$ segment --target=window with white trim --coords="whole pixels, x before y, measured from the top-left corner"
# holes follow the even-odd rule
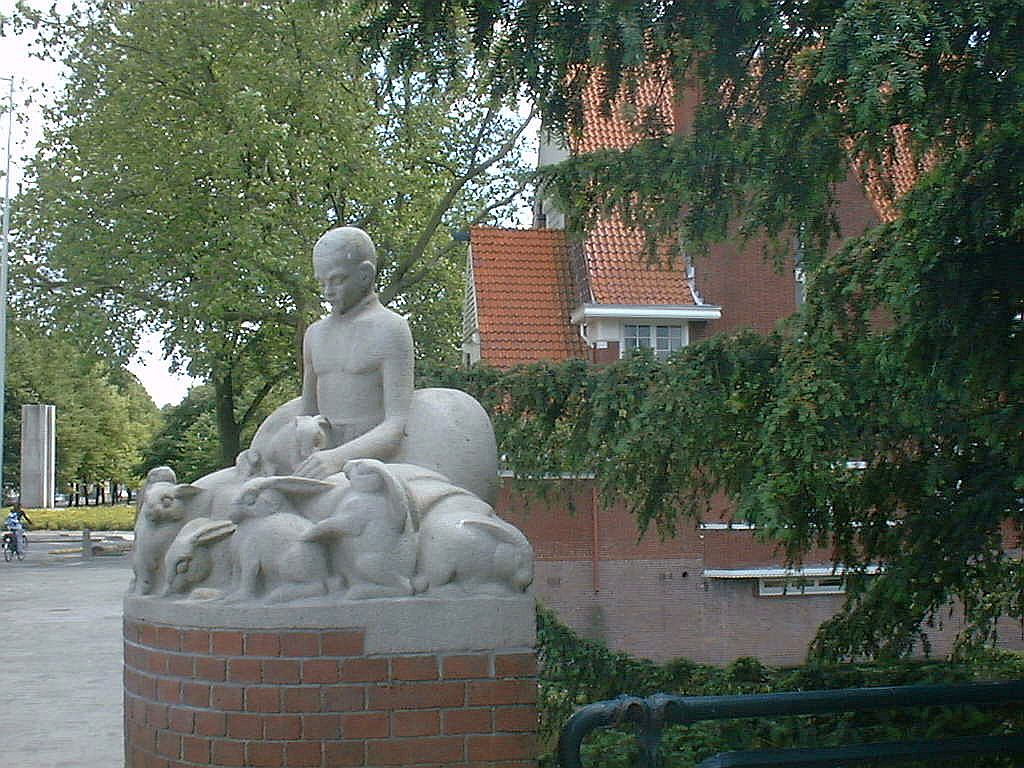
[[[801,596],[823,594],[844,594],[846,590],[843,575],[829,575],[827,576],[813,577],[799,576],[762,578],[758,580],[758,595],[762,597],[785,596]]]
[[[627,354],[634,350],[642,348],[648,348],[653,350],[655,356],[661,359],[667,358],[671,353],[683,347],[683,328],[679,325],[653,325],[624,324],[623,329],[624,333],[623,354]]]

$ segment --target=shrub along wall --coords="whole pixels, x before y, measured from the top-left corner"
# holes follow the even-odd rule
[[[46,510],[42,509],[29,509],[25,511],[31,520],[30,530],[81,530],[85,528],[95,531],[130,530],[134,528],[135,509],[133,505],[116,505],[118,506],[76,507]],[[4,509],[3,513],[4,517],[9,510]]]
[[[984,653],[959,662],[908,661],[781,669],[766,667],[753,658],[739,659],[723,669],[680,660],[663,665],[611,651],[596,642],[579,637],[543,608],[538,608],[538,647],[541,670],[539,697],[542,748],[541,768],[554,768],[553,754],[560,729],[578,706],[627,694],[645,696],[658,692],[686,695],[718,695],[956,682],[1024,678],[1024,656],[1006,652]],[[666,768],[690,768],[706,758],[723,750],[826,746],[863,741],[884,741],[1002,733],[1009,729],[1024,729],[1023,708],[933,708],[822,716],[748,719],[666,728],[662,741]],[[606,730],[591,736],[584,746],[584,763],[602,768],[625,768],[638,764],[632,732]],[[978,758],[971,767],[1012,765],[1007,760]]]

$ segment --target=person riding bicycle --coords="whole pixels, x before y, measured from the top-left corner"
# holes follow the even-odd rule
[[[22,522],[24,519],[29,525],[33,524],[31,520],[21,507],[20,502],[15,502],[10,511],[6,519],[5,524],[6,529],[13,533],[17,547],[17,551],[23,552],[25,548],[25,529]]]

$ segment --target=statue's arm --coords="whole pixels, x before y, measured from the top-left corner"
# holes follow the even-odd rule
[[[301,415],[315,416],[319,414],[319,409],[317,401],[317,387],[316,374],[313,366],[311,349],[313,344],[311,337],[314,331],[314,326],[310,326],[305,332],[303,340],[303,379],[301,399]]]

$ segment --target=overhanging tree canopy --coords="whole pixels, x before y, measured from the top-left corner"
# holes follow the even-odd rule
[[[670,526],[678,510],[718,489],[730,493],[740,513],[786,544],[793,558],[811,544],[831,541],[846,565],[885,564],[883,577],[852,579],[847,612],[821,629],[818,650],[826,656],[906,653],[919,638],[919,628],[955,598],[968,618],[965,639],[989,639],[998,614],[1024,618],[1024,571],[1012,536],[1005,549],[1002,524],[1024,518],[1024,103],[1024,5],[998,0],[970,3],[935,0],[612,2],[456,2],[384,3],[373,33],[403,34],[399,57],[430,41],[456,38],[459,18],[472,20],[478,53],[499,70],[498,87],[523,89],[539,100],[550,123],[570,132],[579,126],[581,90],[589,77],[603,77],[607,94],[628,96],[632,81],[661,66],[679,89],[692,77],[702,94],[692,135],[658,135],[627,150],[574,158],[546,174],[577,226],[617,208],[655,238],[679,235],[685,248],[698,250],[738,221],[744,233],[767,232],[783,248],[797,232],[803,241],[808,303],[777,336],[761,341],[745,337],[686,350],[669,367],[630,360],[600,373],[567,366],[517,374],[492,383],[518,440],[534,434],[537,455],[571,466],[595,459],[607,489],[628,494],[642,519]],[[834,235],[832,187],[852,170],[885,169],[902,140],[916,159],[917,184],[899,204],[899,216],[836,251],[826,247]],[[545,440],[543,431],[561,430],[566,439]]]

